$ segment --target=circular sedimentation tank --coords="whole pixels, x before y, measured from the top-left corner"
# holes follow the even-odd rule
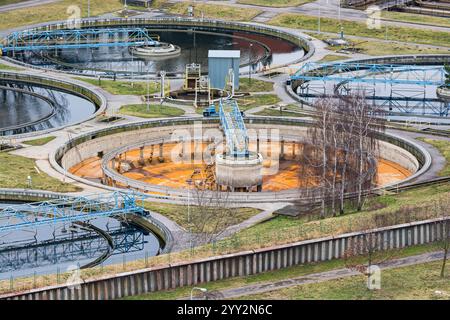
[[[102,132],[102,137],[95,138],[81,137],[79,147],[62,147],[64,154],[57,150],[55,161],[64,167],[60,171],[67,170],[67,174],[75,179],[86,183],[113,189],[130,188],[153,195],[172,199],[184,197],[193,180],[201,182],[206,189],[214,190],[218,188],[216,169],[216,156],[223,154],[224,146],[208,139],[188,139],[194,135],[194,123],[199,120],[180,119],[145,122],[112,128],[109,133]],[[302,166],[301,161],[304,147],[308,144],[306,139],[307,129],[304,121],[285,120],[281,119],[273,120],[249,117],[247,121],[247,130],[279,130],[280,134],[278,139],[262,140],[250,134],[249,151],[261,160],[261,167],[256,166],[253,168],[262,174],[262,184],[255,182],[251,188],[235,188],[233,193],[238,201],[266,201],[298,198],[300,189],[318,184],[313,178],[304,179],[299,173],[307,167]],[[411,142],[388,135],[380,135],[380,155],[377,161],[377,169],[376,183],[379,188],[403,183],[426,170],[427,162],[423,149]],[[216,131],[222,136],[217,122],[210,120],[203,123],[203,130],[209,135]],[[81,161],[75,161],[72,155],[76,150],[84,150],[78,157]],[[253,177],[245,172],[246,178]]]
[[[35,81],[25,80],[26,76],[21,81],[21,77],[16,74],[11,74],[4,73],[0,75],[0,136],[6,136],[52,130],[86,121],[102,108],[102,98],[96,94],[81,86],[60,81],[55,81],[42,77],[35,77],[32,79],[43,83],[38,85]]]
[[[87,24],[85,28],[107,27],[111,29],[125,27],[138,27],[146,30],[157,39],[161,39],[160,45],[118,46],[72,49],[53,49],[49,50],[9,52],[8,56],[16,61],[37,67],[54,69],[88,75],[101,74],[109,75],[114,74],[126,76],[152,73],[156,76],[162,69],[170,75],[182,75],[185,70],[185,66],[193,62],[201,64],[203,73],[208,72],[208,50],[241,50],[241,71],[248,71],[248,65],[252,66],[253,71],[276,65],[286,65],[301,60],[308,49],[305,45],[306,41],[295,36],[282,34],[279,30],[258,28],[250,25],[242,26],[237,23],[223,23],[215,21],[192,21],[179,19],[159,21],[142,19],[142,20],[126,20],[117,22],[103,21]],[[50,25],[47,29],[65,27]],[[117,33],[117,37],[126,37],[126,35]],[[101,42],[102,36],[93,39]]]

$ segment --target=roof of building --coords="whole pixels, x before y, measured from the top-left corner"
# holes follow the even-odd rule
[[[241,53],[240,52],[239,50],[209,50],[208,57],[211,58],[240,58]]]

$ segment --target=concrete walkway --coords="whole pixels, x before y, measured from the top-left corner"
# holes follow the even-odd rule
[[[351,276],[362,275],[359,271],[344,268],[293,278],[270,282],[264,282],[246,286],[218,291],[218,293],[223,299],[227,299],[247,296],[261,294],[277,290],[294,287],[307,284],[318,283],[333,280],[351,277]],[[387,261],[378,265],[382,270],[404,267],[436,261],[443,260],[443,252],[433,252],[414,256]],[[183,300],[189,300],[186,296]]]

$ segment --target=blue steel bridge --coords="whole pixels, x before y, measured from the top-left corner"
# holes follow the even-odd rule
[[[382,107],[391,114],[393,112],[401,114],[424,115],[428,114],[443,117],[449,116],[450,103],[436,97],[436,87],[445,85],[446,73],[444,66],[397,65],[391,64],[370,64],[346,62],[328,63],[316,63],[310,62],[305,64],[290,78],[297,86],[297,94],[308,101],[324,95],[337,98],[355,91],[364,91],[367,100]]]
[[[57,49],[77,49],[86,48],[115,47],[119,46],[124,47],[146,45],[153,45],[159,42],[152,38],[146,29],[134,27],[132,28],[120,27],[122,28],[97,28],[54,30],[35,31],[31,30],[14,32],[4,39],[0,49],[3,54],[11,52],[44,50]]]
[[[241,157],[249,155],[249,139],[246,127],[240,110],[236,101],[237,100],[221,100],[219,107],[219,115],[221,126],[225,134],[228,151],[228,154],[233,157]]]
[[[320,63],[308,62],[301,67],[291,78],[291,80],[310,81],[316,81],[359,82],[366,83],[401,84],[408,85],[408,84],[425,86],[430,85],[434,85],[438,86],[444,84],[446,72],[444,66],[427,66],[405,65],[381,64],[345,63]]]
[[[99,254],[106,253],[110,255],[140,251],[144,249],[144,235],[143,231],[125,223],[120,223],[119,227],[102,231],[111,240],[107,240],[93,229],[92,225],[84,226],[83,222],[90,222],[97,218],[114,217],[123,222],[126,221],[126,215],[133,214],[142,215],[146,214],[135,195],[131,193],[121,192],[74,197],[64,197],[54,200],[27,204],[13,205],[0,209],[0,273],[24,268],[37,267],[82,259],[97,258]],[[46,240],[38,240],[36,236],[40,227],[47,227],[53,228],[53,236]],[[33,239],[17,241],[14,237],[14,231],[27,231],[35,235]],[[70,226],[67,231],[56,234],[56,227],[65,229],[66,225]]]
[[[145,215],[143,207],[139,205],[136,197],[133,193],[117,192],[112,193],[73,197],[65,197],[53,200],[21,205],[15,205],[0,209],[0,233],[28,229],[34,229],[40,226],[62,223],[82,222],[91,220],[102,217],[122,216],[130,214],[134,214]]]

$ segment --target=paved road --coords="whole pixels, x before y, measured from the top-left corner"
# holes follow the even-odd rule
[[[12,4],[0,6],[0,12],[13,11],[11,10],[21,9],[27,7],[42,5],[60,1],[62,0],[30,0],[28,1]]]
[[[266,293],[271,291],[303,285],[350,277],[362,274],[357,271],[346,268],[343,268],[299,277],[281,280],[279,281],[259,283],[242,287],[223,290],[218,292],[223,299],[227,299],[239,297]],[[433,252],[414,256],[392,260],[377,265],[383,270],[409,266],[419,264],[441,260],[443,257],[443,252]],[[183,298],[183,300],[187,300],[187,298]]]

